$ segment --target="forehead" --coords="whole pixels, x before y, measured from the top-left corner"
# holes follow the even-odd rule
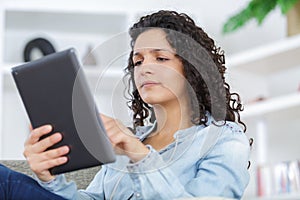
[[[171,52],[175,52],[173,48],[169,43],[166,38],[166,34],[163,30],[156,28],[154,29],[150,29],[145,31],[138,36],[136,40],[133,48],[134,52],[138,52],[145,49],[162,49],[167,50]]]

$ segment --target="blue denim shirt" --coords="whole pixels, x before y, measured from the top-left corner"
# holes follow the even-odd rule
[[[68,199],[115,199],[119,200],[128,199],[148,199],[163,200],[187,197],[217,196],[237,199],[241,198],[246,187],[249,181],[249,173],[247,169],[250,151],[249,142],[246,136],[243,132],[240,126],[233,122],[226,122],[225,125],[217,126],[212,123],[208,126],[198,125],[182,130],[177,131],[174,135],[175,141],[160,151],[157,151],[149,145],[150,153],[143,159],[136,163],[131,163],[129,159],[125,156],[117,156],[117,161],[111,164],[103,165],[102,169],[98,172],[88,187],[84,190],[77,190],[76,186],[74,182],[66,182],[64,175],[60,175],[50,182],[44,182],[38,181],[43,187],[51,191]],[[156,128],[155,124],[151,126],[138,127],[136,136],[143,140]]]

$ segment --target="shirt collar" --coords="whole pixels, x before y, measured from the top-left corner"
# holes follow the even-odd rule
[[[138,126],[136,129],[136,137],[140,139],[139,140],[143,141],[141,140],[143,140],[155,130],[156,130],[157,126],[157,122],[155,120],[154,123],[152,125],[144,126]]]
[[[179,130],[175,132],[173,137],[178,140],[178,139],[182,139],[191,134],[197,132],[206,127],[206,125],[209,126],[214,120],[210,113],[207,112],[206,115],[208,119],[207,124],[205,125],[194,125],[188,128]],[[157,122],[155,120],[154,123],[152,125],[144,126],[140,126],[136,128],[136,137],[140,140],[142,141],[149,136],[152,132],[156,130],[157,126]]]

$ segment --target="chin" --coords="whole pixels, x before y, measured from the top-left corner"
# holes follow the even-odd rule
[[[156,98],[152,96],[141,96],[142,99],[145,103],[150,104],[155,104],[157,102],[157,98]]]
[[[159,98],[157,97],[148,97],[146,98],[142,98],[144,102],[151,105],[160,104],[165,104],[163,103],[168,102],[168,100]]]
[[[171,101],[176,98],[177,97],[172,94],[173,93],[169,94],[168,91],[158,91],[160,92],[150,93],[145,93],[141,95],[141,97],[145,103],[152,105],[157,104],[163,104],[167,102]]]
[[[147,99],[143,99],[144,102],[148,104],[153,105],[158,103],[158,101],[154,99],[150,99],[146,98]]]

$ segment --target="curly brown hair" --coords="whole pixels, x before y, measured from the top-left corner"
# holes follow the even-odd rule
[[[190,85],[189,94],[193,94],[197,97],[190,99],[193,110],[191,121],[195,124],[206,126],[208,121],[207,112],[211,113],[213,117],[216,121],[222,120],[226,121],[236,121],[244,127],[244,133],[246,130],[246,125],[241,121],[239,112],[243,110],[239,94],[230,92],[230,86],[225,80],[224,74],[226,70],[224,53],[220,48],[216,46],[214,40],[209,37],[200,27],[196,26],[194,21],[190,17],[183,13],[178,13],[174,11],[168,11],[162,10],[152,14],[144,16],[130,28],[129,33],[131,37],[131,48],[133,49],[137,37],[142,33],[150,28],[160,28],[166,33],[166,37],[171,46],[176,50],[177,57],[182,61],[184,68],[184,75]],[[144,125],[144,120],[148,118],[153,111],[149,105],[143,101],[139,94],[134,81],[134,64],[132,59],[133,53],[132,49],[131,51],[125,71],[128,78],[129,75],[127,90],[129,97],[128,106],[133,112],[133,122],[134,128]]]

